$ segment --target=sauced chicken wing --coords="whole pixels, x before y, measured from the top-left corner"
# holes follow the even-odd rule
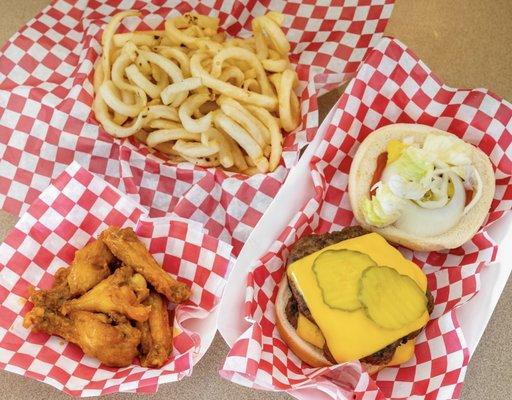
[[[33,331],[46,333],[52,335],[57,335],[81,347],[85,354],[97,358],[106,365],[112,367],[124,367],[130,365],[137,354],[141,336],[140,331],[132,326],[127,320],[113,324],[106,315],[82,311],[75,311],[68,316],[63,316],[54,311],[36,306],[24,317],[24,326],[27,328],[31,326]]]
[[[35,306],[24,316],[23,326],[27,328],[31,327],[32,331],[58,335],[69,341],[71,337],[74,337],[74,326],[71,319],[63,316],[56,311],[40,306]]]
[[[30,299],[34,305],[47,308],[54,310],[58,310],[67,299],[70,298],[70,292],[67,280],[69,273],[69,268],[60,268],[55,274],[55,280],[53,288],[48,290],[38,290],[32,289]]]
[[[140,302],[148,293],[148,289],[144,289],[145,283],[143,278],[138,274],[134,274],[132,268],[126,266],[122,266],[115,271],[112,275],[103,280],[79,298],[71,300],[65,302],[61,308],[62,315],[66,315],[71,312],[78,310],[96,312],[101,312],[107,314],[119,313],[124,315],[131,319],[141,322],[148,319],[151,308],[150,306],[143,306]]]
[[[144,304],[151,306],[151,311],[148,321],[136,324],[142,333],[140,349],[140,361],[142,366],[152,368],[159,368],[163,366],[171,353],[172,347],[172,328],[169,322],[169,316],[166,301],[159,293],[151,292]]]
[[[61,268],[56,272],[54,285],[52,289],[48,290],[33,290],[29,299],[36,305],[43,306],[54,310],[58,310],[66,300],[80,294],[84,293],[109,275],[110,275],[109,265],[115,263],[116,260],[106,245],[99,240],[90,243],[82,249],[77,251],[70,267],[65,268]]]
[[[111,226],[101,233],[100,238],[109,248],[114,255],[126,265],[132,268],[139,273],[154,287],[156,291],[164,295],[170,301],[174,303],[180,303],[188,299],[190,295],[190,289],[184,284],[177,281],[164,271],[160,265],[155,260],[131,228],[127,228],[121,229],[115,226]]]
[[[76,311],[70,314],[76,329],[76,341],[86,354],[97,358],[108,366],[117,367],[122,367],[130,365],[138,353],[138,348],[141,337],[140,331],[134,327],[126,320],[115,325],[110,324],[107,316],[100,314],[83,311]]]
[[[35,307],[24,316],[23,325],[33,331],[59,336],[80,346],[86,354],[97,358],[106,365],[113,367],[122,367],[130,365],[136,356],[140,356],[141,365],[150,368],[159,368],[165,364],[172,350],[172,328],[167,307],[167,299],[175,303],[185,301],[190,295],[190,290],[185,284],[178,282],[165,272],[139,240],[131,228],[122,229],[111,227],[101,234],[100,239],[92,242],[77,252],[70,267],[56,271],[54,287],[49,290],[33,290],[29,298]]]
[[[67,280],[70,290],[72,296],[80,295],[86,292],[105,278],[110,275],[110,270],[109,265],[115,263],[115,259],[113,255],[106,245],[100,240],[95,240],[76,252],[74,259],[70,266],[70,271]]]
[[[147,282],[142,275],[138,273],[134,273],[130,279],[129,284],[136,296],[137,301],[140,303],[144,301],[149,295],[150,291],[147,286]]]

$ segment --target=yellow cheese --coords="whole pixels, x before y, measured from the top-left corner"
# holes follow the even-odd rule
[[[426,276],[416,264],[404,258],[399,251],[387,243],[385,239],[376,233],[370,233],[359,237],[343,241],[318,251],[291,264],[287,270],[288,277],[293,280],[296,286],[301,293],[314,319],[321,331],[334,358],[339,362],[353,361],[364,357],[384,348],[391,343],[423,327],[428,322],[429,316],[427,311],[418,319],[396,330],[384,329],[380,327],[367,317],[363,308],[353,311],[343,311],[339,309],[329,307],[323,300],[322,294],[311,266],[317,256],[324,251],[344,249],[353,250],[368,254],[378,265],[387,266],[394,269],[401,274],[406,275],[415,281],[422,290],[426,291],[427,283]]]
[[[396,350],[391,361],[386,365],[390,366],[394,366],[402,364],[406,362],[411,359],[414,354],[415,340],[409,340],[404,344],[400,345]]]
[[[388,141],[387,148],[387,165],[388,165],[397,160],[400,156],[403,151],[407,146],[406,144],[401,141],[395,139]]]
[[[325,339],[317,325],[316,325],[303,315],[299,312],[296,331],[299,337],[311,344],[319,348],[323,348],[325,343]]]

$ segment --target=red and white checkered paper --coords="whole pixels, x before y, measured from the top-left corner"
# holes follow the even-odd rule
[[[23,215],[0,247],[0,368],[39,380],[75,396],[92,396],[118,392],[155,392],[159,384],[175,381],[191,374],[193,366],[204,349],[200,350],[202,337],[214,337],[215,326],[200,323],[218,306],[232,262],[230,245],[206,234],[198,223],[190,223],[170,217],[149,218],[144,209],[127,196],[84,169],[77,163],[72,163],[33,203]],[[191,299],[175,308],[173,349],[170,359],[161,369],[142,368],[135,359],[134,365],[124,368],[111,368],[103,365],[96,359],[85,355],[79,347],[60,338],[42,333],[32,333],[22,326],[23,316],[33,307],[27,300],[30,286],[46,290],[52,286],[56,270],[71,263],[76,252],[110,225],[131,226],[165,270],[190,287],[192,292]]]
[[[310,164],[316,194],[292,220],[266,255],[255,264],[249,274],[244,318],[252,324],[234,344],[221,371],[221,376],[243,385],[270,390],[282,390],[302,399],[459,399],[466,368],[470,357],[454,308],[470,299],[479,289],[479,272],[496,257],[497,246],[487,233],[487,227],[512,208],[512,105],[483,89],[460,90],[447,87],[411,52],[396,40],[384,38],[370,53],[338,102],[336,111],[324,138]],[[369,133],[382,126],[398,122],[422,123],[446,130],[481,148],[491,158],[496,174],[496,191],[489,216],[483,227],[469,242],[454,250],[426,253],[401,249],[404,255],[419,265],[427,275],[429,288],[434,297],[435,307],[429,323],[417,339],[414,358],[399,367],[385,368],[373,378],[361,370],[359,362],[325,368],[310,368],[294,355],[280,337],[275,326],[274,304],[289,248],[298,238],[311,233],[322,233],[355,224],[347,193],[348,175],[352,158],[359,144]]]
[[[298,3],[281,0],[263,1],[164,1],[56,0],[9,40],[0,55],[0,208],[19,215],[63,169],[74,160],[128,194],[149,211],[150,216],[162,216],[169,212],[201,222],[215,236],[233,243],[236,255],[285,179],[288,170],[298,159],[299,149],[311,140],[318,125],[317,96],[321,91],[337,86],[348,76],[352,76],[369,49],[378,42],[393,8],[393,0],[361,0],[326,2],[322,5],[311,1]],[[194,9],[200,13],[220,17],[222,28],[234,36],[248,36],[252,18],[273,9],[285,15],[284,28],[292,45],[291,60],[299,73],[302,115],[302,125],[296,132],[287,136],[284,145],[284,160],[281,166],[271,174],[249,177],[224,173],[220,170],[199,168],[187,163],[173,166],[135,141],[114,139],[99,127],[91,112],[92,94],[92,67],[102,49],[98,41],[104,26],[120,9],[140,9],[144,19],[131,18],[125,21],[122,30],[162,28],[165,19]]]

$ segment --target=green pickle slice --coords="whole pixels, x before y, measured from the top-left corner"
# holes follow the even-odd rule
[[[366,269],[362,274],[359,287],[358,299],[364,305],[367,316],[378,325],[385,329],[396,330],[401,328],[415,321],[422,316],[427,309],[427,298],[425,294],[413,279],[399,273],[394,269],[384,266],[377,266]]]
[[[363,306],[358,297],[359,282],[361,278],[363,271],[370,267],[377,265],[373,259],[366,254],[357,251],[342,249],[340,250],[328,250],[321,253],[314,261],[312,268],[317,280],[318,285],[321,290],[324,302],[332,308],[339,309],[345,311],[355,311]]]

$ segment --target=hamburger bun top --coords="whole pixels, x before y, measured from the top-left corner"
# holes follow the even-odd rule
[[[359,146],[354,157],[350,168],[348,189],[351,206],[357,221],[365,229],[379,233],[388,240],[414,250],[425,251],[435,251],[456,248],[471,239],[481,226],[487,215],[495,192],[495,179],[492,165],[486,154],[476,147],[461,140],[451,133],[427,126],[418,124],[393,124],[381,128],[370,134]],[[392,224],[383,228],[379,228],[367,223],[363,213],[363,199],[370,199],[370,193],[373,177],[377,167],[377,159],[379,155],[386,152],[388,142],[393,139],[400,140],[410,137],[417,143],[423,143],[428,135],[433,135],[453,136],[467,147],[472,163],[480,174],[483,185],[481,198],[461,219],[454,227],[439,235],[428,237],[413,235],[397,228]]]

